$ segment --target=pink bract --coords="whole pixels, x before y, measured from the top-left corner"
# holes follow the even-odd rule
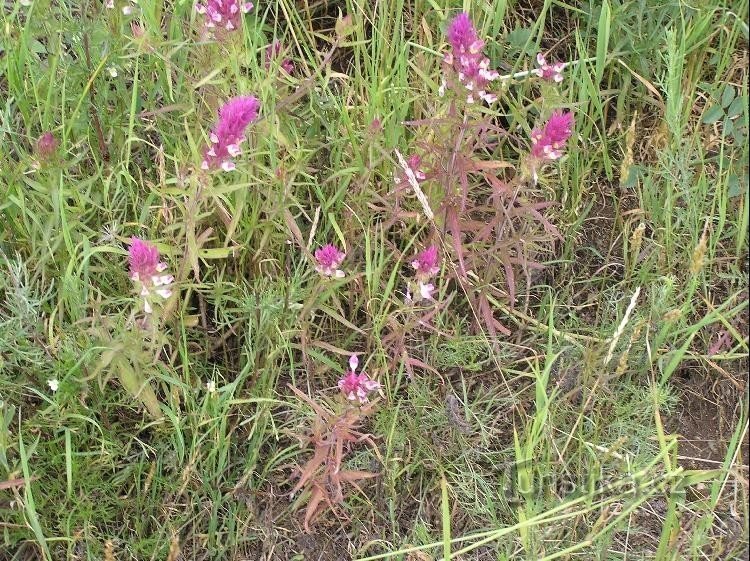
[[[339,268],[345,258],[346,254],[338,249],[334,244],[328,244],[315,251],[314,256],[317,262],[316,269],[321,275],[332,277],[334,276],[339,278],[344,276],[344,272]]]
[[[37,141],[36,146],[36,155],[41,160],[47,160],[55,153],[58,147],[58,142],[52,133],[48,131],[42,134]]]
[[[500,76],[496,71],[489,69],[489,59],[483,54],[484,42],[479,37],[467,13],[463,12],[451,21],[446,32],[448,40],[451,46],[451,51],[445,54],[444,59],[445,64],[451,67],[457,75],[459,81],[468,92],[466,99],[467,103],[474,103],[477,97],[489,103],[496,101],[497,97],[486,91],[489,84]]]
[[[419,253],[411,262],[411,266],[415,269],[417,277],[423,281],[427,281],[441,270],[438,264],[439,259],[437,247],[432,245]]]
[[[541,160],[554,160],[562,157],[562,151],[567,141],[571,137],[574,123],[574,119],[571,112],[567,112],[555,111],[543,127],[534,129],[531,134],[532,145],[531,154],[534,158]]]
[[[132,237],[128,257],[130,272],[130,277],[136,285],[139,295],[143,300],[144,311],[149,315],[153,310],[153,293],[164,299],[169,298],[173,294],[170,286],[174,279],[173,275],[163,273],[167,268],[167,264],[161,261],[158,249],[153,245],[138,238]]]
[[[205,21],[204,26],[209,29],[220,28],[230,32],[238,28],[241,24],[242,14],[247,13],[253,8],[252,2],[245,2],[241,0],[206,0],[205,2],[196,4],[195,8],[198,13],[204,15]]]
[[[130,271],[130,277],[135,280],[149,278],[159,272],[160,256],[158,249],[155,246],[136,237],[132,237],[129,249],[128,259]]]
[[[219,168],[225,171],[230,171],[236,168],[233,159],[241,153],[240,145],[246,140],[244,135],[246,127],[257,118],[260,105],[258,99],[253,96],[239,96],[230,100],[220,108],[217,123],[210,135],[210,146],[206,149],[201,167],[206,170]]]

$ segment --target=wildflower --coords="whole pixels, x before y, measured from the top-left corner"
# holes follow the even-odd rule
[[[405,179],[411,179],[410,183],[417,183],[425,180],[426,176],[421,167],[421,156],[414,154],[406,160],[406,165],[403,169],[403,174],[399,173],[394,178],[394,183],[399,184]]]
[[[357,356],[353,354],[349,360],[349,372],[339,380],[338,386],[348,401],[357,401],[361,404],[368,403],[368,393],[376,390],[380,388],[380,384],[376,381],[370,379],[366,373],[357,374],[356,372],[359,362]]]
[[[195,8],[197,12],[205,17],[205,27],[210,29],[219,27],[229,31],[237,29],[241,23],[241,18],[242,14],[247,13],[253,8],[252,2],[245,2],[241,0],[207,0],[203,3],[196,3]]]
[[[274,40],[266,49],[265,54],[265,66],[266,70],[270,69],[272,62],[276,59],[281,57],[282,45],[278,40]],[[288,74],[292,73],[294,69],[294,65],[291,60],[287,58],[283,58],[279,65],[282,70]]]
[[[58,142],[51,132],[47,131],[39,137],[36,143],[36,154],[38,159],[42,161],[49,160],[57,150],[58,146]]]
[[[427,281],[439,272],[440,268],[438,264],[438,254],[437,247],[433,245],[420,252],[411,262],[411,266],[415,269],[417,277],[423,281]]]
[[[47,384],[50,389],[53,393],[58,391],[59,387],[59,380],[55,378],[54,378],[47,380]]]
[[[211,381],[206,382],[206,389],[209,394],[214,394],[216,391],[216,382],[213,380],[209,380]]]
[[[426,300],[432,300],[435,287],[430,281],[440,270],[438,262],[439,260],[437,247],[432,245],[416,255],[411,262],[411,266],[415,269],[415,279],[416,283],[414,296],[411,291],[413,284],[410,282],[407,286],[406,296],[407,302]]]
[[[144,311],[149,315],[152,311],[151,293],[155,293],[164,299],[170,298],[172,292],[170,285],[174,280],[174,276],[167,274],[161,274],[167,269],[167,263],[160,261],[158,248],[133,236],[129,250],[129,258],[130,278],[135,282],[140,294],[144,299]]]
[[[113,65],[112,65],[107,68],[109,74],[112,78],[116,78],[118,76],[118,72],[116,67]]]
[[[211,145],[205,152],[201,167],[205,170],[219,168],[227,172],[236,168],[232,159],[241,153],[240,146],[245,140],[244,132],[247,126],[257,118],[260,105],[258,99],[253,96],[239,96],[230,100],[220,108],[217,123],[210,135]]]
[[[557,62],[552,64],[548,64],[545,57],[542,53],[537,53],[537,63],[539,67],[532,72],[544,80],[557,82],[558,83],[563,82],[563,77],[562,72],[565,67],[564,63]]]
[[[532,145],[531,154],[535,159],[542,160],[552,160],[559,159],[562,155],[562,150],[572,133],[572,128],[574,124],[573,116],[571,112],[567,112],[555,111],[544,126],[543,128],[535,128],[531,134]]]
[[[344,252],[338,250],[338,248],[332,244],[328,244],[315,251],[314,256],[317,262],[316,271],[325,276],[332,277],[341,278],[345,276],[344,271],[339,268],[346,255]]]
[[[452,20],[448,27],[446,34],[452,50],[444,55],[444,63],[455,71],[459,81],[469,92],[466,99],[467,103],[474,103],[476,96],[489,103],[493,103],[498,98],[493,94],[487,93],[486,89],[489,83],[497,79],[500,75],[495,71],[489,69],[489,59],[484,55],[483,50],[485,44],[478,35],[467,13],[463,12]]]

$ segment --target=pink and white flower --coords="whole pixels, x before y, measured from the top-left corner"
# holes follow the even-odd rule
[[[371,380],[365,372],[358,374],[356,372],[359,362],[357,357],[354,353],[349,360],[349,372],[339,380],[338,385],[344,396],[350,401],[355,401],[364,404],[369,401],[368,394],[379,389],[380,385],[377,381]]]
[[[224,171],[232,171],[236,167],[233,159],[241,153],[241,144],[246,140],[245,133],[247,126],[257,119],[260,103],[254,96],[239,96],[231,99],[219,109],[217,124],[209,136],[210,146],[206,149],[201,167],[205,170],[220,168]]]
[[[174,280],[173,275],[163,273],[167,268],[167,264],[161,260],[158,249],[153,245],[133,236],[129,249],[129,275],[137,287],[139,294],[144,299],[144,311],[148,314],[153,312],[152,301],[153,293],[165,300],[172,295],[171,284]]]
[[[499,73],[489,67],[489,59],[484,55],[483,50],[485,43],[479,37],[467,13],[463,12],[451,21],[446,32],[448,40],[451,46],[451,50],[443,56],[445,65],[454,71],[463,87],[468,91],[466,98],[467,103],[474,103],[478,97],[490,104],[497,100],[497,96],[487,92],[488,87],[491,82],[499,78]]]
[[[199,2],[195,4],[196,12],[204,16],[204,24],[207,29],[219,28],[228,31],[232,31],[237,29],[241,26],[242,15],[251,11],[253,7],[252,2],[247,2],[240,0],[207,0],[204,2]]]
[[[328,277],[343,278],[345,275],[344,271],[339,268],[347,255],[338,249],[334,244],[328,244],[315,251],[314,255],[316,262],[316,271],[322,275]]]
[[[557,62],[552,64],[548,64],[545,57],[542,53],[537,53],[537,63],[539,67],[532,72],[544,80],[557,82],[558,83],[563,82],[563,75],[562,73],[565,67],[565,63]]]
[[[574,123],[574,119],[571,112],[563,112],[558,110],[554,112],[542,128],[535,128],[531,133],[532,146],[531,151],[531,156],[539,160],[555,160],[561,157],[566,143],[572,134]]]
[[[430,282],[433,277],[438,274],[440,270],[438,250],[436,246],[432,245],[417,254],[410,264],[415,271],[415,286],[410,282],[407,286],[406,298],[408,302],[419,302],[423,300],[433,300],[433,293],[436,289],[435,285]],[[415,295],[410,291],[413,287],[415,290]]]
[[[434,276],[440,271],[438,251],[436,246],[432,245],[417,254],[411,262],[411,266],[415,269],[417,277],[424,281],[428,280]]]

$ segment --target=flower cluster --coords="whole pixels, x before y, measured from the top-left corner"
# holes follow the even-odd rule
[[[534,129],[531,134],[532,145],[531,154],[536,160],[554,160],[559,159],[562,155],[562,150],[571,135],[574,122],[573,116],[571,112],[555,111],[543,127]]]
[[[245,2],[241,0],[207,0],[203,3],[197,3],[195,6],[196,11],[205,17],[205,27],[209,29],[220,28],[231,31],[240,27],[242,14],[247,13],[253,8],[252,2]]]
[[[246,140],[244,135],[246,127],[257,118],[260,105],[258,99],[253,96],[239,96],[230,100],[220,108],[217,123],[210,135],[211,145],[206,149],[201,167],[206,170],[220,168],[225,171],[235,170],[235,162],[231,159],[241,154],[240,145]]]
[[[477,97],[489,103],[496,101],[497,96],[486,91],[489,83],[500,77],[496,71],[489,69],[489,59],[484,55],[483,50],[485,44],[478,35],[467,13],[463,12],[451,21],[447,29],[447,37],[451,47],[450,51],[444,55],[444,63],[456,73],[459,81],[468,92],[466,99],[467,103],[473,103]]]
[[[345,276],[344,271],[339,268],[345,258],[346,254],[338,249],[334,244],[328,244],[315,251],[314,255],[316,262],[316,271],[324,276],[329,277],[341,278]]]
[[[294,65],[290,59],[286,58],[282,58],[282,46],[278,40],[274,40],[266,49],[265,54],[265,66],[266,70],[270,69],[272,64],[275,59],[281,58],[279,65],[279,67],[286,73],[291,75],[294,69]]]
[[[432,245],[416,255],[414,259],[411,261],[411,265],[415,272],[416,289],[414,295],[411,294],[411,289],[407,286],[407,300],[410,301],[432,300],[435,286],[429,281],[440,272],[438,251],[436,246]]]
[[[344,396],[350,401],[356,401],[362,404],[368,403],[368,393],[376,390],[380,388],[380,384],[372,379],[364,372],[357,374],[356,370],[359,364],[357,356],[353,354],[349,360],[349,372],[339,380],[338,385]]]
[[[532,72],[542,79],[549,81],[553,81],[559,83],[563,81],[563,77],[562,72],[565,67],[565,63],[557,62],[552,64],[548,64],[545,57],[542,53],[537,53],[537,63],[539,67]]]
[[[136,285],[140,296],[144,298],[144,311],[148,314],[152,313],[152,294],[154,293],[164,299],[170,298],[172,292],[170,286],[174,279],[173,275],[163,274],[167,268],[167,264],[161,261],[158,249],[153,245],[133,236],[129,249],[129,275]]]

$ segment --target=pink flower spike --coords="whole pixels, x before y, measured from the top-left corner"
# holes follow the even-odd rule
[[[217,124],[209,136],[211,143],[204,153],[204,159],[201,166],[204,169],[222,169],[227,172],[236,168],[232,159],[240,154],[240,145],[245,139],[245,130],[249,124],[256,120],[260,106],[258,99],[253,96],[239,96],[229,100],[219,111]]]
[[[314,256],[317,262],[316,269],[322,276],[341,278],[345,276],[344,270],[339,269],[346,255],[344,252],[339,251],[337,247],[332,244],[328,244],[315,251]]]
[[[486,91],[489,83],[499,78],[499,73],[489,68],[490,61],[483,53],[484,43],[478,35],[467,13],[463,12],[451,21],[446,31],[451,50],[443,56],[444,65],[457,76],[459,82],[465,90],[466,102],[470,104],[475,102],[477,96],[488,103],[494,102],[497,97]],[[443,85],[440,92],[444,91]]]
[[[51,132],[47,131],[40,136],[36,144],[36,154],[39,160],[49,160],[57,150],[58,146],[57,140]]]
[[[266,70],[270,69],[272,62],[276,59],[280,58],[282,53],[282,45],[278,40],[274,40],[266,49],[265,54],[265,66]],[[290,59],[284,57],[279,64],[279,68],[288,74],[292,73],[294,69],[294,66]]]
[[[350,356],[349,362],[349,366],[351,370],[351,371],[355,371],[357,369],[359,362],[357,357],[355,353]]]
[[[156,246],[150,244],[136,237],[132,237],[130,246],[128,260],[129,260],[130,278],[134,280],[138,280],[142,278],[149,278],[156,273],[160,258],[159,252]]]
[[[559,83],[563,81],[563,77],[562,72],[565,66],[565,63],[559,63],[547,64],[545,56],[541,53],[537,53],[537,64],[540,67],[533,72],[541,78],[548,81],[552,81]]]
[[[438,263],[439,259],[437,247],[433,245],[420,252],[411,262],[411,266],[415,269],[417,278],[425,282],[437,274],[440,270]]]
[[[204,16],[204,26],[209,29],[217,27],[215,23],[226,22],[223,27],[227,30],[231,31],[240,27],[243,13],[247,13],[252,9],[253,4],[249,2],[242,2],[242,0],[205,0],[204,2],[195,4],[195,8],[196,12]]]
[[[532,145],[531,152],[532,157],[539,160],[552,160],[559,159],[562,155],[562,151],[571,135],[574,124],[573,116],[571,112],[562,112],[558,110],[553,113],[543,128],[535,128],[531,134]]]
[[[149,315],[153,310],[151,297],[153,292],[164,299],[170,298],[172,292],[170,286],[175,278],[169,274],[162,274],[167,268],[167,264],[161,261],[158,249],[153,245],[138,238],[132,237],[128,255],[129,267],[129,275],[136,285],[137,292],[144,300],[144,311]]]
[[[472,45],[480,51],[483,45],[479,39],[469,16],[466,12],[462,12],[455,17],[450,23],[446,32],[447,37],[454,51],[459,53],[471,50]]]

